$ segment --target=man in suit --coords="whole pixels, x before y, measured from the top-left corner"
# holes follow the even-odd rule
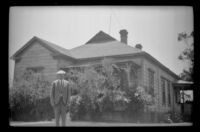
[[[69,85],[69,81],[65,80],[64,79],[65,75],[65,71],[61,70],[60,69],[57,73],[58,80],[53,81],[52,86],[50,97],[51,101],[51,104],[53,107],[55,115],[55,118],[56,126],[59,126],[59,121],[61,116],[62,122],[62,126],[65,126],[66,122],[66,115],[69,105],[68,105],[70,100],[71,92],[70,86]]]

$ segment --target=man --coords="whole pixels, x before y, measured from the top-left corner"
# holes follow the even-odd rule
[[[65,126],[66,122],[66,112],[69,108],[68,107],[69,101],[71,94],[71,90],[69,86],[69,81],[64,80],[65,75],[65,71],[61,70],[60,69],[57,73],[57,76],[59,78],[52,83],[51,95],[50,93],[51,104],[53,107],[55,115],[55,118],[56,126],[59,126],[59,121],[61,116],[62,122],[62,126]]]

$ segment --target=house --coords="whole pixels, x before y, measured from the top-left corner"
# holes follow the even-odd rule
[[[38,37],[34,37],[15,53],[11,58],[15,61],[14,78],[24,69],[31,69],[37,72],[42,72],[47,80],[52,81],[57,78],[55,73],[59,69],[66,69],[72,67],[84,67],[90,65],[94,65],[98,64],[106,57],[110,59],[121,67],[127,69],[128,69],[127,75],[128,81],[130,86],[136,85],[136,86],[140,85],[146,88],[146,90],[150,92],[155,95],[156,101],[156,110],[161,112],[165,112],[169,110],[173,110],[180,111],[180,106],[176,103],[175,99],[176,97],[173,86],[173,83],[177,82],[180,78],[178,76],[148,53],[142,50],[142,45],[138,44],[134,47],[127,44],[127,40],[128,32],[125,30],[120,30],[120,34],[121,40],[119,41],[111,36],[102,31],[99,32],[95,35],[89,41],[82,45],[69,50],[61,47],[57,45],[42,39]]]

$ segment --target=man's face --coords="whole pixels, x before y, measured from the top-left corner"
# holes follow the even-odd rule
[[[58,79],[64,79],[65,74],[64,76],[64,74],[59,74],[57,75]]]

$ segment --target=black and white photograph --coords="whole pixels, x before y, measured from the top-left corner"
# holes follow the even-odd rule
[[[9,125],[13,127],[26,126],[46,126],[50,127],[109,126],[182,126],[193,126],[192,116],[194,97],[194,80],[193,76],[194,54],[194,15],[192,6],[85,6],[10,6],[9,11],[9,106]]]

